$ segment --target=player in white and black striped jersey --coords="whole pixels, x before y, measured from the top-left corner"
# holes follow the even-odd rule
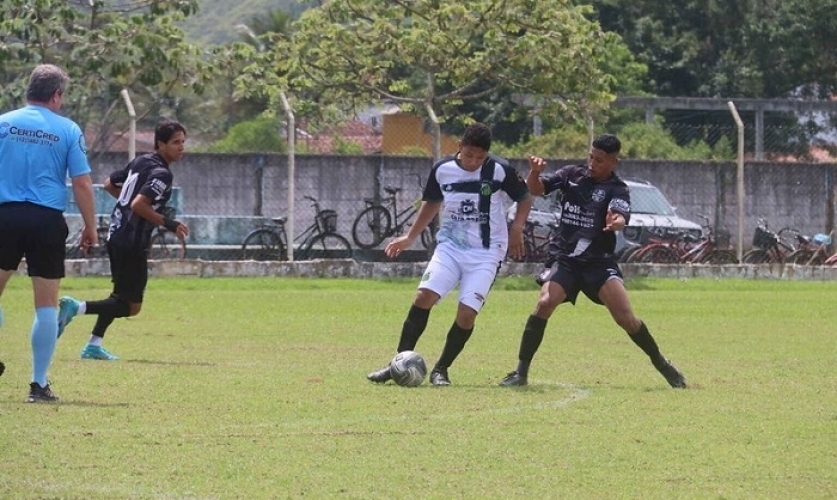
[[[456,317],[448,333],[442,353],[430,374],[433,385],[450,385],[448,370],[471,336],[476,318],[484,303],[506,254],[519,257],[523,252],[523,227],[532,203],[527,187],[517,171],[504,160],[489,154],[492,133],[485,124],[473,124],[466,128],[459,145],[459,152],[435,163],[430,173],[416,221],[407,234],[394,239],[385,249],[386,254],[393,258],[412,246],[416,239],[438,213],[440,217],[437,245],[420,282],[414,301],[403,324],[397,352],[413,350],[426,327],[431,308],[459,284],[459,302]],[[390,380],[389,365],[368,375],[369,380],[380,383]],[[509,200],[519,203],[515,218],[510,227],[506,220],[506,211]]]

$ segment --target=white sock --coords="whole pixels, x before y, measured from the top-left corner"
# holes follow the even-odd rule
[[[103,342],[103,338],[92,335],[91,336],[89,342],[88,340],[88,345],[93,346],[101,346]]]
[[[84,315],[86,312],[86,301],[83,301],[79,302],[79,305],[77,314],[80,315]]]

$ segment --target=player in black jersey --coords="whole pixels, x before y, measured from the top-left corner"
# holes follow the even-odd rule
[[[178,221],[165,217],[162,213],[172,194],[173,176],[169,166],[183,157],[186,135],[186,129],[177,121],[165,120],[158,124],[155,130],[155,152],[137,157],[122,169],[111,174],[104,184],[104,189],[118,200],[112,214],[107,245],[114,289],[107,299],[96,301],[79,301],[68,296],[62,297],[59,303],[59,337],[76,314],[92,314],[98,316],[89,341],[80,354],[82,359],[116,360],[120,359],[101,346],[105,332],[115,318],[134,316],[140,312],[148,277],[148,252],[152,230],[157,226],[163,226],[182,240],[189,235],[189,227]]]
[[[526,322],[520,345],[518,367],[501,381],[500,386],[527,386],[530,364],[543,338],[547,321],[558,306],[564,302],[575,303],[578,293],[582,292],[595,303],[605,305],[618,325],[624,329],[631,340],[648,355],[653,365],[673,388],[686,388],[685,377],[661,354],[655,341],[642,321],[634,315],[623,282],[623,277],[613,253],[615,246],[615,232],[623,229],[630,217],[630,195],[626,184],[614,173],[621,144],[616,136],[606,134],[598,137],[593,141],[587,164],[566,166],[549,175],[542,175],[547,162],[541,158],[529,157],[530,171],[525,181],[533,195],[542,195],[558,190],[561,207],[560,231],[550,243],[550,259],[537,280],[542,286],[535,309]]]

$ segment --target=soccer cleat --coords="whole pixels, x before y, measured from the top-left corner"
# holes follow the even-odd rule
[[[527,376],[520,375],[517,371],[513,371],[506,376],[500,383],[499,385],[504,387],[527,386],[528,382]]]
[[[430,380],[433,386],[450,386],[451,382],[448,376],[447,369],[441,368],[434,368],[430,374]]]
[[[382,368],[367,375],[368,380],[377,383],[384,383],[391,380],[390,365],[388,365]]]
[[[111,353],[104,348],[100,346],[86,345],[82,351],[80,355],[81,359],[88,359],[105,360],[112,361],[119,360],[119,357]]]
[[[671,387],[676,388],[686,388],[687,386],[684,375],[666,358],[661,358],[661,359],[653,363],[654,367],[662,374]]]
[[[3,362],[1,360],[0,362],[0,376],[2,376],[2,375],[5,370],[5,366]]]
[[[59,300],[58,325],[58,332],[57,336],[60,337],[66,327],[78,313],[79,307],[79,302],[71,297],[65,296]]]
[[[42,402],[58,402],[59,398],[51,391],[49,384],[42,388],[37,382],[32,382],[30,385],[30,390],[27,402],[31,403]]]

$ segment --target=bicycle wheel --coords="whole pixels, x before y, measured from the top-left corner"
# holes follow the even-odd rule
[[[639,262],[646,263],[662,263],[666,264],[677,263],[679,262],[679,258],[676,252],[667,246],[661,245],[648,247],[646,251],[640,254],[633,254],[639,257]]]
[[[350,243],[342,236],[336,233],[324,233],[313,237],[300,252],[299,260],[324,259],[347,259],[352,257],[352,249]]]
[[[714,249],[706,255],[701,261],[702,263],[718,265],[729,264],[737,264],[738,262],[736,255],[733,251],[725,249]]]
[[[149,248],[149,260],[172,259],[183,259],[186,255],[186,243],[178,238],[174,233],[167,231],[157,231],[152,237]]]
[[[273,230],[267,229],[257,229],[246,236],[242,246],[242,260],[249,260],[262,261],[273,260],[285,260],[287,256],[284,242],[279,237]]]
[[[422,246],[427,250],[432,253],[435,249],[436,243],[436,233],[438,229],[435,217],[431,222],[422,232],[420,236]]]
[[[791,253],[786,259],[786,263],[798,265],[807,265],[811,261],[814,256],[814,250],[806,249],[800,249]],[[813,265],[817,265],[816,259],[814,259],[814,262],[810,263]]]
[[[363,249],[371,249],[377,247],[387,237],[392,234],[392,216],[386,208],[378,205],[374,205],[367,208],[358,215],[354,222],[352,230],[352,236],[354,241],[357,246]]]
[[[768,263],[772,262],[771,256],[768,252],[760,248],[756,248],[749,251],[743,255],[742,259],[742,263],[747,264],[759,264]]]

